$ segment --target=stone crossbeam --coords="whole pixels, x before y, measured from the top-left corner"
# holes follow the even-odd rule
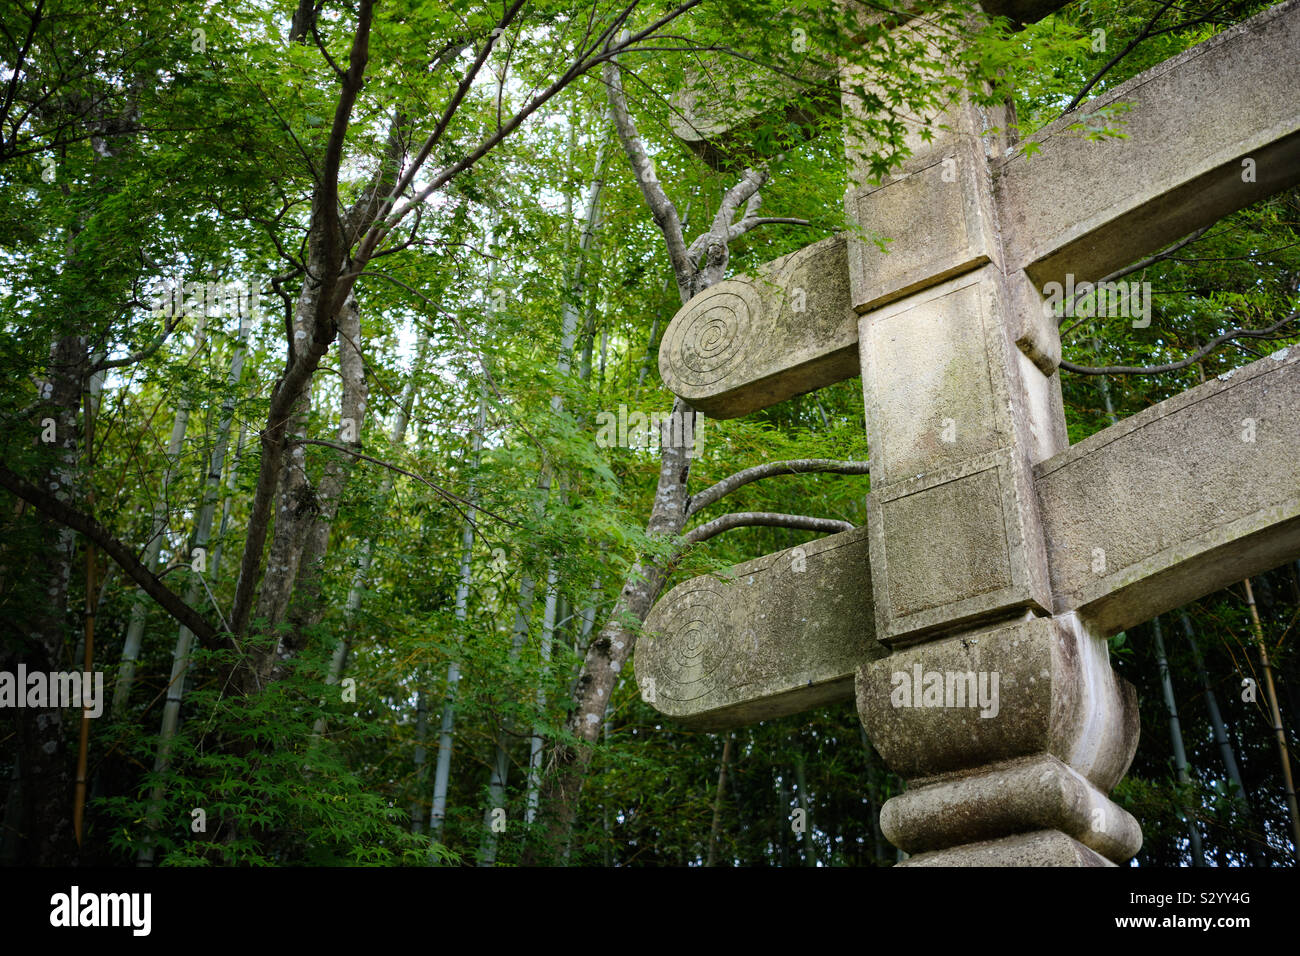
[[[1300,2],[1290,0],[1150,69],[1048,126],[1031,138],[1042,151],[1027,157],[1022,143],[994,170],[1007,271],[1025,269],[1038,287],[1073,273],[1077,281],[1093,281],[1239,209],[1300,182],[1300,17]],[[1116,115],[1127,138],[1089,141],[1065,130],[1106,108],[1121,101],[1132,104],[1130,111]]]
[[[1059,612],[1075,610],[1109,635],[1300,556],[1300,347],[1279,352],[1160,403],[1098,433],[1035,468],[1035,481],[1047,542],[1052,588]]]
[[[873,619],[866,529],[855,529],[738,565],[721,575],[700,576],[679,584],[659,601],[648,618],[635,655],[636,677],[643,697],[664,714],[701,729],[720,729],[783,716],[854,696],[854,668],[861,662],[886,656],[887,649],[872,638]]]
[[[859,336],[855,316],[994,260],[1008,276],[1024,270],[1039,291],[1049,282],[1090,282],[1252,202],[1300,182],[1300,46],[1300,0],[1289,0],[1142,74],[1035,135],[1040,152],[1027,158],[1023,145],[993,164],[999,235],[990,231],[993,216],[965,208],[948,177],[964,181],[975,174],[960,151],[875,187],[851,191],[849,199],[859,220],[881,235],[900,237],[927,223],[935,235],[953,231],[947,241],[916,245],[894,242],[898,250],[882,252],[865,237],[832,237],[762,267],[752,277],[736,276],[687,303],[672,320],[659,355],[665,385],[713,418],[737,417],[859,374],[853,350]],[[1120,118],[1128,138],[1090,142],[1065,128],[1121,100],[1132,105]],[[1033,320],[1020,337],[1022,346],[1048,373],[1059,360],[1059,344]],[[840,261],[850,260],[848,285]]]
[[[725,280],[691,299],[677,314],[666,331],[660,351],[660,372],[666,386],[711,418],[722,419],[737,417],[858,374],[857,317],[850,304],[847,240],[836,235],[759,268],[755,276]]]
[[[1096,434],[1034,468],[1034,483],[1047,540],[1054,613],[1073,613],[1111,634],[1300,556],[1300,431],[1294,411],[1300,407],[1300,351],[1299,347],[1270,356],[1169,399]],[[722,730],[852,697],[856,664],[885,656],[885,646],[876,641],[866,528],[827,537],[737,566],[724,575],[697,577],[673,588],[654,608],[636,656],[636,674],[644,697],[653,686],[657,710],[697,727]]]

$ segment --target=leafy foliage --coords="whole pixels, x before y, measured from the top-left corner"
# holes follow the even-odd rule
[[[85,863],[128,865],[147,846],[161,865],[473,865],[491,836],[493,809],[505,810],[496,861],[515,864],[529,840],[531,737],[562,740],[577,667],[639,557],[667,555],[669,544],[646,535],[660,461],[650,448],[596,443],[597,414],[669,410],[656,359],[659,338],[679,304],[661,242],[609,124],[599,71],[581,76],[424,204],[357,281],[369,399],[360,427],[366,459],[352,464],[320,573],[322,616],[260,694],[233,694],[229,677],[238,655],[276,636],[265,621],[240,649],[195,649],[185,675],[179,727],[155,770],[178,625],[94,548],[95,666],[118,680],[132,616],[144,614],[144,639],[125,711],[92,726]],[[23,476],[50,474],[62,459],[34,437],[53,344],[72,336],[97,361],[125,360],[86,385],[71,494],[137,554],[164,515],[158,573],[176,591],[195,581],[205,617],[220,620],[234,601],[272,387],[288,361],[287,320],[302,287],[312,204],[356,21],[350,4],[325,4],[315,37],[285,42],[296,4],[173,4],[174,9],[60,0],[36,33],[13,109],[0,122],[0,460]],[[809,222],[766,225],[732,243],[730,269],[740,273],[845,228],[843,141],[863,143],[871,176],[884,176],[905,151],[903,118],[965,91],[992,103],[1013,94],[1020,138],[1052,121],[1161,6],[1148,0],[1082,0],[1018,33],[998,22],[973,38],[963,28],[970,5],[920,5],[932,29],[910,39],[863,20],[854,4],[704,3],[623,57],[629,96],[658,175],[694,237],[747,161],[777,155],[762,214]],[[879,807],[903,788],[865,738],[850,704],[737,730],[720,798],[716,791],[724,738],[675,728],[645,705],[628,674],[615,689],[567,860],[574,865],[699,865],[710,857],[739,865],[892,865],[899,857],[879,831]],[[1188,642],[1167,638],[1192,781],[1176,784],[1157,669],[1145,625],[1111,641],[1112,661],[1141,691],[1144,733],[1132,770],[1115,795],[1145,826],[1140,865],[1189,864],[1184,815],[1199,823],[1212,863],[1289,862],[1286,810],[1268,715],[1240,698],[1240,678],[1260,676],[1240,596],[1224,592],[1188,608],[1248,792],[1228,786]],[[1127,278],[1153,286],[1150,326],[1117,319],[1064,321],[1065,358],[1082,366],[1171,364],[1233,328],[1262,328],[1298,309],[1300,194],[1292,190],[1242,210]],[[340,203],[352,203],[386,153],[393,103],[430,129],[501,12],[489,5],[403,1],[380,5],[341,174]],[[622,4],[534,2],[511,28],[476,82],[433,150],[432,170],[460,162],[563,70],[587,23],[612,24]],[[860,384],[848,381],[735,421],[707,422],[692,491],[754,464],[789,458],[867,459]],[[1266,343],[1238,339],[1185,368],[1145,376],[1061,374],[1071,441],[1296,339],[1293,326]],[[53,545],[46,529],[6,497],[0,547],[0,609],[8,650],[21,657],[42,618]],[[869,478],[811,474],[752,483],[726,499],[731,510],[809,514],[863,524]],[[160,281],[253,282],[263,293],[242,376],[229,381],[240,322],[230,313],[186,317],[173,332],[150,303]],[[1096,81],[1101,93],[1266,6],[1195,0]],[[1289,740],[1295,741],[1297,658],[1291,651],[1300,584],[1291,566],[1256,579]],[[730,94],[751,119],[711,167],[673,135],[677,90]],[[744,527],[690,550],[673,567],[668,584],[809,540],[809,532]],[[190,554],[224,407],[234,420],[208,563],[200,582]],[[337,444],[341,390],[336,347],[313,380],[306,435]],[[74,572],[56,622],[64,666],[80,660],[86,581]],[[454,703],[445,822],[430,836],[435,756],[446,706]],[[580,253],[582,203],[602,149],[607,153],[591,249]],[[1082,106],[1077,136],[1123,135],[1123,112],[1089,113]],[[298,448],[313,488],[344,452],[313,444]],[[491,766],[500,740],[509,762],[505,806],[491,804]],[[846,88],[858,109],[841,110],[834,65],[852,63]],[[165,453],[178,412],[190,416],[178,458]],[[525,576],[539,595],[522,613],[526,641],[515,641]],[[565,308],[577,315],[568,367],[562,367]],[[330,659],[343,645],[349,686],[330,681]],[[18,746],[0,734],[0,769],[9,780]],[[414,397],[405,435],[391,432],[406,393]],[[18,10],[3,13],[11,38],[26,35]],[[663,14],[656,6],[636,11],[633,30]]]

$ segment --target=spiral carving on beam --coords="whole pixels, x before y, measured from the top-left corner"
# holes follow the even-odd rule
[[[674,318],[665,334],[660,355],[666,357],[666,363],[661,363],[661,372],[669,386],[704,389],[723,381],[744,364],[752,336],[762,333],[764,304],[747,281],[727,280],[692,298]]]
[[[647,629],[654,633],[653,638],[637,650],[653,665],[648,671],[658,675],[658,695],[665,700],[690,701],[717,691],[720,681],[727,685],[733,678],[734,643],[726,638],[729,624],[726,618],[723,585],[709,577],[695,579],[673,593],[671,603],[647,620]]]

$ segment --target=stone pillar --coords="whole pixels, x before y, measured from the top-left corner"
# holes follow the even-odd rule
[[[908,792],[886,802],[881,813],[881,828],[892,843],[913,855],[909,865],[1101,865],[1128,860],[1142,845],[1139,823],[1105,796],[1125,773],[1136,747],[1138,723],[1135,691],[1110,670],[1105,641],[1089,633],[1074,614],[1047,618],[1025,610],[1019,619],[945,634],[893,652],[891,656],[858,669],[858,708],[869,737],[889,765],[908,781]]]
[[[1043,321],[1042,299],[1023,274],[1005,275],[989,162],[998,158],[1006,115],[961,102],[942,116],[931,143],[913,137],[914,153],[899,172],[883,183],[854,188],[846,199],[849,212],[867,232],[895,237],[885,252],[867,238],[849,241],[852,305],[859,314],[859,345],[872,471],[867,520],[877,636],[893,653],[858,669],[856,691],[861,720],[882,757],[908,782],[908,792],[884,804],[881,829],[919,865],[1100,865],[1127,860],[1141,845],[1139,824],[1105,796],[1126,771],[1137,745],[1136,694],[1109,667],[1107,644],[1073,615],[1054,616],[1045,545],[1031,468],[1068,445],[1053,354],[1060,356],[1054,325]]]

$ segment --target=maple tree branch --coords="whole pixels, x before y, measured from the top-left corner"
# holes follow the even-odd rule
[[[222,644],[222,635],[196,610],[170,589],[137,558],[127,546],[94,518],[72,507],[34,485],[4,465],[0,463],[0,486],[29,503],[59,523],[81,534],[114,560],[122,570],[179,623],[185,626],[209,649]]]
[[[812,227],[813,223],[805,219],[790,217],[746,217],[731,226],[728,233],[728,240],[733,241],[758,226],[778,224],[796,225],[806,227]]]
[[[1060,363],[1060,367],[1079,374],[1092,375],[1147,375],[1179,370],[1199,362],[1224,343],[1239,338],[1251,338],[1262,339],[1277,338],[1280,330],[1300,318],[1300,311],[1296,311],[1272,325],[1262,329],[1235,329],[1217,336],[1190,356],[1177,362],[1145,367],[1125,366],[1115,366],[1097,367],[1081,366],[1064,360]]]
[[[1140,33],[1093,75],[1065,108],[1061,115],[1068,114],[1077,108],[1090,91],[1102,78],[1111,69],[1145,39],[1175,0],[1166,0],[1153,17],[1149,20]]]
[[[681,222],[677,210],[655,175],[652,164],[638,130],[628,111],[621,76],[621,67],[612,59],[605,64],[603,72],[610,110],[619,138],[653,218],[665,240],[670,261],[680,286],[684,277],[694,273],[685,244]],[[680,288],[683,301],[689,298],[686,288]]]
[[[291,444],[315,445],[331,448],[358,459],[375,464],[425,484],[450,503],[464,519],[473,523],[470,515],[460,509],[458,503],[485,514],[511,527],[522,530],[521,526],[485,508],[480,504],[469,500],[449,491],[426,477],[397,465],[363,453],[356,449],[343,444],[321,439],[293,439]]]
[[[138,351],[117,359],[103,359],[92,364],[85,374],[92,375],[98,372],[134,364],[150,357],[157,352],[179,325],[182,319],[186,317],[182,310],[175,315],[166,318],[161,332],[149,345]]]
[[[801,515],[763,512],[737,512],[722,516],[697,527],[685,535],[687,544],[695,544],[706,540],[720,533],[740,527],[756,526],[777,527],[832,533],[838,533],[854,530],[854,526],[846,521]]]
[[[860,475],[870,474],[870,461],[856,461],[825,459],[793,459],[766,463],[736,472],[688,499],[687,516],[692,516],[743,485],[769,477],[789,475],[828,473]]]

